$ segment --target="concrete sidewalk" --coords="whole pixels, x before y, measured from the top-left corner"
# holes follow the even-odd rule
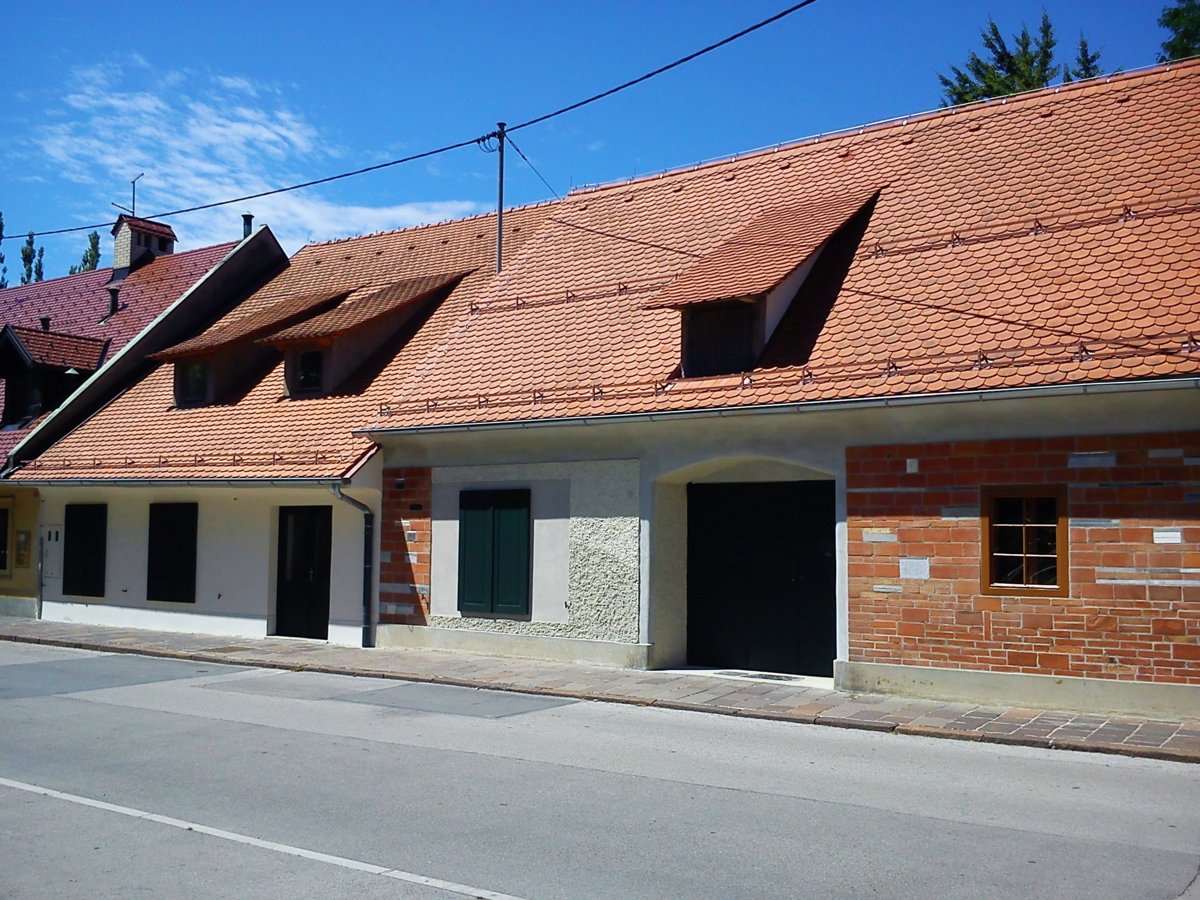
[[[974,704],[844,692],[792,682],[719,675],[709,672],[664,672],[615,669],[431,650],[351,648],[285,638],[245,639],[47,622],[38,620],[0,617],[0,640],[252,666],[313,671],[500,690],[924,736],[1116,754],[1200,763],[1200,723],[1053,710],[979,706]]]

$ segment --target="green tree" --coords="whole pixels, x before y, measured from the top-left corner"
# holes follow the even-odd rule
[[[1162,52],[1158,56],[1158,62],[1165,62],[1200,55],[1200,0],[1177,0],[1173,5],[1165,7],[1157,23],[1161,27],[1166,29],[1172,34],[1162,45]]]
[[[2,251],[3,245],[3,215],[0,211],[0,289],[7,287],[7,282],[6,277],[7,273],[7,269],[4,264],[5,258]]]
[[[1100,73],[1099,52],[1091,53],[1085,38],[1081,37],[1074,65],[1063,66],[1054,61],[1054,50],[1057,44],[1052,23],[1047,13],[1043,12],[1036,38],[1023,23],[1020,33],[1013,36],[1011,46],[1001,33],[995,21],[990,18],[981,35],[985,57],[972,51],[963,67],[951,66],[949,75],[937,74],[943,89],[943,106],[949,106],[1046,87],[1061,75],[1067,80],[1090,77]]]
[[[44,247],[35,248],[34,233],[30,232],[21,248],[21,256],[23,271],[20,284],[25,285],[43,280],[44,274],[43,265]]]
[[[78,266],[73,265],[69,269],[69,274],[73,275],[97,269],[101,256],[100,247],[100,238],[97,231],[93,231],[88,234],[88,245],[83,254],[81,262]]]

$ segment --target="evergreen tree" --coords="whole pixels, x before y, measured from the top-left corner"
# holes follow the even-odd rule
[[[69,274],[73,275],[97,269],[101,256],[100,247],[100,238],[98,232],[94,231],[88,234],[88,248],[84,251],[80,265],[69,267]]]
[[[1172,34],[1162,45],[1162,51],[1157,58],[1160,63],[1200,55],[1200,0],[1177,0],[1174,4],[1164,8],[1157,24]]]
[[[1038,34],[1033,36],[1026,25],[1012,39],[1011,47],[992,18],[980,33],[986,58],[973,51],[969,55],[964,67],[951,66],[949,76],[937,74],[943,89],[943,106],[956,105],[1046,87],[1061,75],[1067,80],[1089,77],[1099,74],[1099,52],[1091,53],[1085,38],[1081,38],[1074,66],[1063,66],[1054,62],[1054,49],[1057,43],[1049,15],[1043,12]]]
[[[0,289],[7,287],[7,282],[6,277],[7,273],[7,269],[4,264],[5,258],[2,251],[3,245],[3,215],[0,211]]]
[[[21,257],[23,268],[20,284],[25,285],[43,280],[43,264],[44,248],[35,248],[34,233],[30,232],[21,248]]]

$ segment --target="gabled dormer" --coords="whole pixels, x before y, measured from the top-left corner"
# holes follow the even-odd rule
[[[102,364],[108,349],[108,341],[50,331],[50,317],[44,317],[42,330],[10,325],[0,327],[0,377],[4,382],[4,405],[0,423],[6,426],[23,424],[57,408],[86,378]]]
[[[674,308],[681,312],[680,375],[687,378],[743,373],[753,369],[824,252],[857,219],[865,226],[879,192],[812,202],[799,207],[766,211],[687,269],[644,304],[645,308]]]
[[[258,343],[282,350],[285,357],[285,378],[290,396],[296,399],[323,396],[335,390],[387,343],[410,331],[467,273],[453,273],[401,280],[379,288],[365,288],[352,295],[334,309],[259,339]]]
[[[174,364],[174,396],[178,407],[200,406],[215,403],[243,388],[254,372],[268,366],[275,357],[272,349],[255,342],[259,337],[326,311],[335,306],[357,288],[352,286],[279,298],[234,311],[198,335],[153,355],[153,359]]]
[[[122,214],[113,227],[112,232],[114,238],[112,282],[119,282],[132,272],[159,256],[173,254],[177,238],[171,227],[158,222]]]

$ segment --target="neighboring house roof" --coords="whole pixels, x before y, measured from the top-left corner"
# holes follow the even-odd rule
[[[0,289],[0,322],[13,327],[27,347],[38,346],[44,363],[93,371],[126,345],[189,287],[224,258],[237,243],[232,242],[154,258],[119,282],[117,313],[109,315],[111,267],[39,282]],[[30,426],[0,430],[0,456],[8,453],[28,432]],[[50,339],[41,328],[42,317],[50,317]],[[46,361],[55,358],[65,360],[60,363]],[[100,353],[91,355],[98,344]]]
[[[98,368],[104,357],[108,342],[103,339],[78,336],[11,325],[5,327],[20,344],[32,364],[65,368],[75,368],[82,371],[93,371]]]
[[[122,223],[128,223],[133,230],[149,234],[168,238],[173,241],[177,240],[175,233],[171,227],[166,224],[121,213],[111,230],[114,235],[118,232]]]
[[[572,193],[560,202],[505,213],[523,231],[508,238],[504,273],[489,273],[493,219],[486,217],[307,248],[236,314],[246,316],[300,294],[327,289],[376,288],[404,279],[483,267],[463,280],[365,388],[353,395],[289,401],[280,365],[233,405],[170,410],[171,372],[163,366],[39,460],[41,470],[101,477],[329,477],[349,471],[373,446],[350,429],[391,430],[927,394],[1194,375],[1200,371],[1200,196],[1200,61],[950,109],[672,173]],[[820,276],[834,299],[824,308],[802,287],[750,372],[703,378],[680,378],[681,306],[770,291],[818,249],[843,268]]]

